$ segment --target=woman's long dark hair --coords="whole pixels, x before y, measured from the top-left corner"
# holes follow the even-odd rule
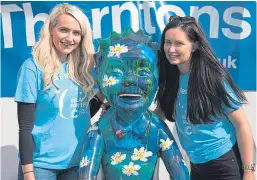
[[[230,102],[237,104],[241,104],[247,101],[244,95],[236,85],[226,70],[217,59],[210,47],[199,24],[195,20],[193,17],[184,17],[174,16],[170,18],[169,22],[163,30],[159,55],[159,70],[160,74],[159,79],[159,88],[155,100],[157,104],[164,112],[167,119],[171,121],[175,121],[175,112],[176,102],[179,86],[179,79],[180,73],[176,65],[171,65],[165,55],[164,48],[165,36],[167,29],[181,27],[187,35],[191,42],[197,45],[197,49],[193,52],[190,67],[190,72],[188,85],[187,110],[187,117],[192,124],[210,123],[213,122],[213,117],[217,117],[224,113],[224,105],[231,108]],[[226,91],[224,83],[225,81],[235,93],[239,100],[239,101],[236,100]]]

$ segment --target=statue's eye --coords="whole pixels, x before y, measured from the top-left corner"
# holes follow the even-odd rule
[[[140,71],[137,73],[141,76],[147,76],[149,73],[146,71]]]
[[[123,73],[121,69],[117,68],[110,68],[112,69],[108,72],[115,76],[119,76],[123,75]]]
[[[150,70],[147,68],[138,68],[137,73],[139,76],[149,76],[150,74]]]

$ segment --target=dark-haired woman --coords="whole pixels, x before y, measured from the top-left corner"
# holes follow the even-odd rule
[[[186,17],[172,16],[164,29],[161,40],[161,47],[159,61],[159,69],[160,73],[159,82],[159,89],[156,97],[156,101],[159,109],[163,112],[166,118],[171,121],[175,121],[176,128],[178,133],[179,139],[190,160],[191,170],[191,180],[254,180],[254,170],[255,166],[254,161],[254,146],[252,133],[242,106],[246,101],[245,96],[235,84],[222,65],[221,65],[212,51],[206,39],[200,26],[193,17]]]

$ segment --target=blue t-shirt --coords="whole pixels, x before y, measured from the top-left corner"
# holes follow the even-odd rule
[[[234,110],[239,108],[241,106],[230,102],[232,108],[224,106],[224,114],[215,119],[213,123],[209,124],[202,124],[194,125],[189,122],[186,118],[187,112],[187,91],[188,85],[189,73],[180,76],[179,85],[180,83],[177,100],[176,107],[176,126],[179,138],[182,146],[186,152],[191,162],[196,163],[204,163],[211,160],[215,159],[221,156],[227,152],[232,148],[236,141],[236,133],[234,128],[232,124],[226,115]],[[230,95],[237,100],[238,100],[233,90],[225,83],[225,88]]]
[[[44,85],[42,78],[42,72],[31,57],[23,63],[18,75],[18,82],[15,97],[16,102],[36,103],[36,107],[34,123],[32,134],[34,142],[33,163],[35,167],[54,169],[64,169],[79,165],[80,158],[80,154],[82,150],[83,138],[90,124],[89,99],[85,98],[81,88],[73,81],[68,77],[67,70],[67,62],[62,62],[60,72],[54,82],[59,87],[59,91],[53,84],[50,89],[43,91]],[[92,90],[97,91],[96,86]]]

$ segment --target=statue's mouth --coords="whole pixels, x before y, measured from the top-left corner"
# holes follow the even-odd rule
[[[143,95],[142,94],[134,93],[122,93],[118,95],[118,97],[123,99],[126,100],[124,99],[129,100],[135,100],[140,99]]]

